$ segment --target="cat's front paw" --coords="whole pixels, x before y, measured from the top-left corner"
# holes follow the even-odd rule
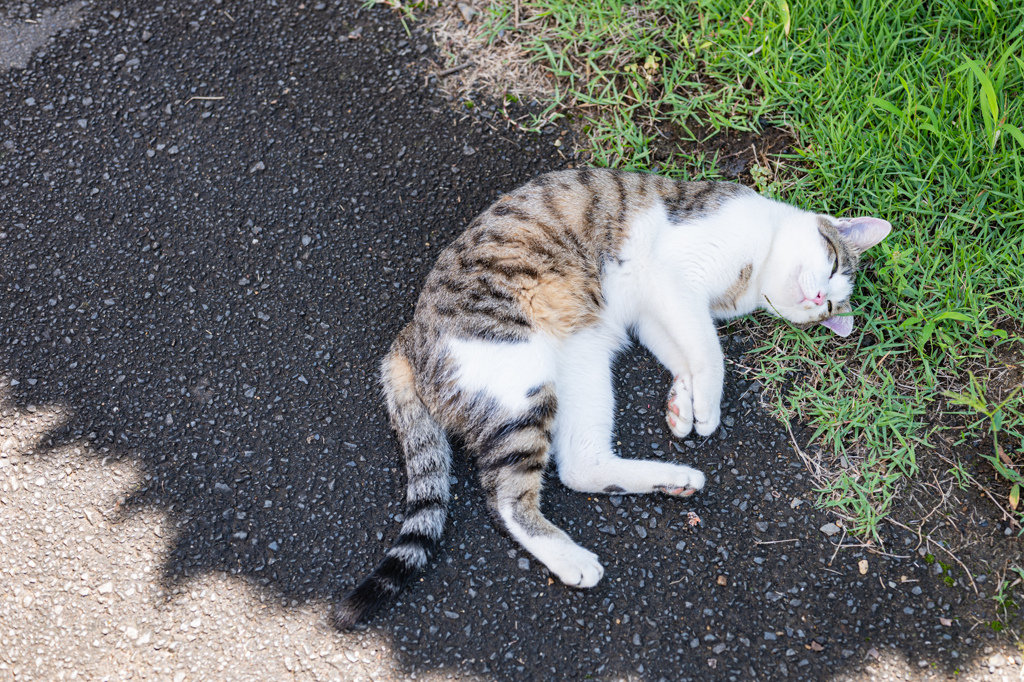
[[[678,465],[673,465],[673,476],[671,481],[654,486],[654,489],[673,496],[679,496],[684,497],[689,496],[702,489],[706,481],[705,475],[701,472],[697,470],[686,466]]]
[[[716,403],[702,410],[695,409],[693,421],[694,427],[697,433],[702,436],[709,436],[716,430],[720,423],[721,413],[721,409],[720,405]]]
[[[668,396],[666,411],[666,420],[673,435],[678,438],[682,438],[688,435],[692,429],[693,421],[692,395],[687,384],[676,377]]]

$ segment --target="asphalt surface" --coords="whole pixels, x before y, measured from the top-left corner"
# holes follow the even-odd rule
[[[833,519],[813,509],[811,483],[784,430],[758,407],[758,387],[741,379],[747,340],[727,332],[728,370],[723,429],[710,438],[672,442],[661,417],[669,377],[645,351],[627,354],[617,366],[618,436],[625,456],[675,458],[708,473],[706,489],[693,498],[593,497],[566,491],[552,475],[543,506],[551,519],[604,560],[606,578],[592,591],[568,590],[493,526],[466,457],[456,454],[453,510],[442,552],[424,578],[360,632],[336,633],[327,626],[328,605],[374,567],[400,526],[404,475],[379,394],[375,365],[412,312],[420,284],[440,249],[495,197],[541,172],[573,164],[562,130],[523,136],[505,128],[493,105],[458,111],[439,95],[426,69],[433,54],[429,37],[404,31],[394,14],[355,3],[135,2],[64,5],[0,3],[0,55],[6,54],[0,92],[0,679],[384,679],[858,679],[974,675],[1017,680],[1021,657],[974,620],[976,599],[964,576],[920,557],[911,534],[886,537],[897,559],[833,545],[847,536],[819,530]]]

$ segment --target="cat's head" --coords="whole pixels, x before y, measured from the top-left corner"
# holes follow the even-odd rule
[[[853,319],[850,298],[860,255],[886,237],[892,228],[887,221],[871,217],[839,218],[802,212],[786,217],[773,244],[769,272],[762,286],[765,308],[802,327],[820,323],[845,338],[853,331]]]

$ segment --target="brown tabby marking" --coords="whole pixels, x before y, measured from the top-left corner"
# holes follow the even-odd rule
[[[859,254],[839,232],[829,220],[819,217],[818,221],[818,228],[820,233],[831,253],[835,254],[839,264],[838,271],[851,278],[859,268]]]
[[[735,308],[737,300],[747,291],[753,270],[753,263],[748,263],[743,266],[737,279],[726,290],[722,295],[714,298],[711,303],[712,310],[720,311],[727,311]]]
[[[598,321],[603,304],[600,277],[604,263],[616,259],[634,218],[661,200],[675,223],[712,211],[728,198],[748,189],[727,183],[698,182],[682,184],[663,177],[587,169],[546,175],[504,196],[491,206],[442,254],[425,287],[429,300],[427,304],[443,324],[466,338],[482,336],[496,340],[524,340],[534,331],[542,331],[556,338],[564,338]]]

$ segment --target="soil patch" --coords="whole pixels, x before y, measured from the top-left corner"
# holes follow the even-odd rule
[[[749,185],[754,183],[750,170],[752,165],[759,165],[769,169],[778,164],[777,156],[792,152],[794,137],[791,130],[776,126],[766,119],[761,119],[756,131],[725,129],[716,132],[709,128],[698,126],[689,131],[675,124],[667,123],[658,129],[658,139],[653,145],[652,156],[655,162],[664,164],[677,154],[684,154],[691,158],[703,155],[710,158],[715,168],[722,177],[731,180],[737,180]]]

